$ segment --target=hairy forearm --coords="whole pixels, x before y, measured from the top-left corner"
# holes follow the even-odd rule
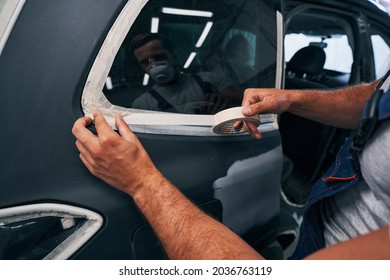
[[[352,129],[356,128],[366,101],[371,95],[379,81],[369,84],[359,85],[352,87],[329,91],[321,90],[293,90],[289,91],[289,97],[291,100],[291,105],[288,111],[297,115],[319,122],[337,127]]]
[[[136,193],[132,195],[135,202],[149,222],[162,243],[170,259],[262,259],[261,256],[238,236],[222,224],[207,215],[194,205],[176,188],[160,174],[155,174]]]

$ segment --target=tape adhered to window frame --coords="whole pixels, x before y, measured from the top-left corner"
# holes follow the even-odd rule
[[[166,113],[162,113],[158,114],[154,113],[134,114],[125,116],[124,119],[129,125],[149,125],[166,126],[173,125],[192,126],[207,127],[211,128],[214,133],[222,135],[243,133],[247,131],[244,125],[243,125],[236,129],[232,125],[238,121],[245,122],[251,122],[258,126],[262,123],[264,124],[273,122],[272,115],[264,115],[264,118],[261,122],[259,115],[247,117],[242,114],[243,107],[234,107],[221,111],[214,115],[196,115],[188,114]]]

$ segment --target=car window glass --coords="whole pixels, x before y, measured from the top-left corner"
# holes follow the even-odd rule
[[[256,10],[261,14],[257,1],[230,1],[226,2],[216,1],[194,1],[190,4],[172,1],[151,1],[144,7],[122,45],[111,69],[105,86],[104,93],[110,102],[120,106],[138,109],[195,114],[214,114],[223,109],[241,105],[243,87],[250,84],[259,87],[274,87],[274,77],[265,75],[265,70],[270,68],[275,72],[275,50],[272,46],[275,36],[275,26],[268,31],[260,21],[248,21],[248,13],[255,15]],[[274,24],[271,20],[268,24]]]
[[[161,132],[161,128],[153,127],[154,123],[138,121],[125,115],[142,113],[144,117],[146,112],[190,114],[193,120],[200,120],[204,116],[211,116],[224,109],[241,105],[243,90],[249,87],[281,87],[276,83],[277,64],[278,36],[278,1],[222,1],[218,0],[174,1],[129,1],[127,10],[134,16],[136,4],[141,8],[116,50],[112,41],[120,37],[111,29],[112,38],[102,46],[101,53],[94,64],[99,64],[91,72],[84,90],[82,101],[84,111],[88,116],[97,106],[108,118],[120,111],[134,130],[151,133]],[[173,122],[174,132],[165,124],[163,133],[181,134],[190,131],[196,135],[208,135],[201,125],[193,124],[178,128]],[[99,61],[111,67],[105,70]],[[122,12],[120,16],[125,17],[126,12]],[[115,55],[110,64],[111,54]],[[123,32],[123,23],[119,29]]]
[[[371,38],[373,49],[374,56],[375,70],[375,74],[377,79],[381,77],[387,72],[390,67],[390,48],[388,44],[382,36],[383,35],[377,34],[373,34],[372,33]]]

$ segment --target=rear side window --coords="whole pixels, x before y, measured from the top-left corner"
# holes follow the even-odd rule
[[[116,52],[114,57],[105,56],[106,69],[101,65],[91,73],[83,97],[83,106],[86,114],[97,107],[105,112],[107,117],[114,116],[118,111],[125,115],[125,120],[134,125],[133,129],[137,130],[137,124],[142,126],[141,131],[150,132],[160,131],[158,122],[144,120],[147,113],[158,113],[163,120],[165,113],[191,115],[192,120],[205,119],[224,109],[240,106],[244,89],[250,87],[281,87],[277,83],[277,61],[278,33],[277,19],[280,15],[278,1],[220,1],[216,0],[200,1],[129,1],[127,11],[132,14],[134,22],[130,22],[128,14],[127,24],[132,25],[124,32],[123,24],[112,32],[123,37],[115,50],[111,49],[108,53]],[[179,127],[173,120],[171,126],[179,134],[190,131],[196,135],[206,135],[201,121]],[[106,48],[113,48],[112,42],[102,47],[101,53]],[[168,125],[164,125],[164,133],[170,134]],[[126,7],[121,15],[126,17]],[[135,11],[135,5],[140,12]],[[130,113],[133,118],[127,117]]]
[[[64,204],[50,203],[39,203],[0,209],[0,259],[45,259],[49,260],[54,259],[67,259],[89,240],[100,228],[103,223],[103,218],[98,214],[89,210]]]

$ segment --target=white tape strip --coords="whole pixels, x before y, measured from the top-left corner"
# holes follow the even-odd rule
[[[167,125],[165,126],[174,125],[202,126],[212,126],[214,122],[214,115],[204,115],[184,114],[160,112],[146,113],[131,113],[123,112],[123,117],[126,123],[130,125]]]
[[[237,121],[249,121],[255,123],[257,127],[260,123],[260,118],[258,115],[249,117],[243,116],[242,111],[243,107],[234,107],[222,111],[214,115],[197,115],[187,114],[165,113],[140,113],[126,114],[123,116],[125,121],[130,125],[174,125],[197,126],[204,126],[212,128],[213,132],[217,134],[234,134],[246,132],[246,127],[243,125],[237,129],[233,128],[233,124]]]

